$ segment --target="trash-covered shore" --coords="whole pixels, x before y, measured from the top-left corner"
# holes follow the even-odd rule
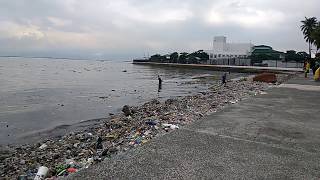
[[[201,92],[197,95],[168,99],[163,102],[155,99],[140,106],[124,106],[121,114],[115,115],[109,120],[102,123],[97,127],[89,127],[84,131],[76,132],[72,132],[59,139],[43,141],[35,144],[14,146],[1,147],[0,151],[0,179],[34,179],[37,173],[39,168],[44,171],[44,176],[48,179],[52,179],[74,173],[84,168],[88,168],[91,164],[99,162],[116,154],[141,145],[149,141],[154,138],[198,120],[205,116],[218,111],[230,104],[234,104],[244,98],[262,93],[270,84],[258,82],[254,82],[245,78],[234,81],[229,81],[226,86],[218,84],[214,85],[206,92]],[[280,82],[286,79],[288,75],[279,75]]]

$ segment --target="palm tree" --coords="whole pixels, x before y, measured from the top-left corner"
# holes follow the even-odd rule
[[[314,40],[313,43],[317,48],[317,52],[320,48],[320,22],[318,22],[318,23],[314,30],[311,34],[312,39]]]
[[[317,20],[316,17],[314,17],[308,18],[306,16],[304,21],[301,21],[302,24],[300,28],[304,35],[304,39],[309,43],[309,55],[311,59],[311,45],[314,41],[314,40],[311,35],[315,28],[317,24]]]

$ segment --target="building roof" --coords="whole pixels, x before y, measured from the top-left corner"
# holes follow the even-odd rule
[[[272,54],[284,54],[284,52],[273,50],[274,49],[270,46],[264,45],[256,45],[258,46],[254,46],[253,49],[252,53],[265,54],[263,53]]]
[[[253,54],[284,54],[284,52],[277,51],[272,49],[254,49],[252,53]]]
[[[254,48],[261,48],[272,49],[272,47],[271,46],[263,45],[256,45],[258,46],[254,46]]]

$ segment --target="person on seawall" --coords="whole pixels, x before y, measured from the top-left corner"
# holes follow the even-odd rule
[[[310,62],[308,61],[306,62],[305,71],[305,78],[309,77],[308,76],[308,74],[310,70]]]
[[[311,60],[310,65],[311,70],[312,68],[313,74],[314,76],[316,69],[317,71],[316,66],[316,62],[313,58],[313,60]]]
[[[320,79],[320,64],[317,60],[315,63],[314,70],[315,70],[314,75],[314,79],[315,81],[319,81]]]

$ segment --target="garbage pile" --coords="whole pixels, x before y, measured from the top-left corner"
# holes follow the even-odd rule
[[[114,116],[102,123],[97,127],[89,127],[87,130],[79,132],[73,132],[64,136],[57,140],[48,140],[32,145],[24,145],[13,147],[1,147],[0,152],[0,175],[1,179],[54,179],[60,176],[66,176],[79,171],[84,168],[88,168],[92,164],[97,163],[118,153],[143,144],[158,136],[162,135],[173,130],[178,129],[182,126],[198,120],[204,116],[220,110],[226,105],[236,103],[246,97],[259,94],[269,85],[265,83],[255,82],[243,80],[228,82],[226,86],[222,86],[218,83],[205,92],[201,92],[197,95],[168,99],[163,102],[155,99],[140,106],[134,106],[132,107],[127,105],[123,107],[123,113]]]

